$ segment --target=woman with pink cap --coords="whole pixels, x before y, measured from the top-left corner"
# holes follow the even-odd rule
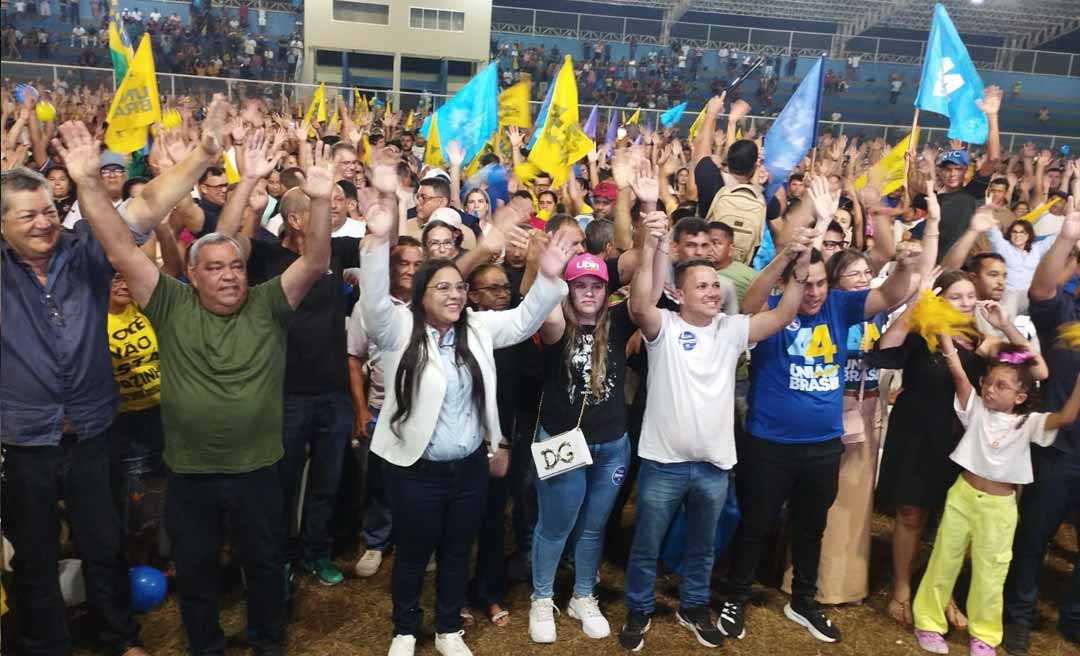
[[[557,640],[553,585],[558,564],[568,542],[574,547],[575,586],[567,611],[570,617],[581,622],[584,633],[595,640],[609,636],[610,627],[593,594],[601,557],[605,525],[627,472],[630,457],[624,389],[626,365],[626,342],[636,329],[625,303],[609,307],[607,267],[603,259],[584,252],[570,259],[564,273],[571,292],[541,326],[545,376],[535,440],[541,441],[579,426],[584,434],[593,464],[536,482],[539,510],[532,551],[533,594],[529,618],[529,636],[536,643],[551,643]]]

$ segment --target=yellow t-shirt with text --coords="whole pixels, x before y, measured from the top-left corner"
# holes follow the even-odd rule
[[[121,402],[120,412],[131,412],[154,407],[160,403],[160,362],[156,334],[148,318],[132,302],[119,314],[108,313],[108,331],[112,364]]]

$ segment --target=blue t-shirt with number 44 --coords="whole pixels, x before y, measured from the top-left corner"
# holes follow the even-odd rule
[[[842,410],[849,328],[863,321],[868,290],[854,291],[831,290],[819,311],[811,316],[800,314],[786,327],[752,347],[749,404],[747,429],[753,436],[781,443],[811,443],[825,441],[843,435]],[[775,307],[781,297],[775,295],[769,299],[769,308]]]

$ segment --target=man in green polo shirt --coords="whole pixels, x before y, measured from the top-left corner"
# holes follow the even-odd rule
[[[217,233],[206,234],[190,247],[187,273],[191,287],[159,272],[157,266],[137,247],[125,223],[110,202],[99,175],[99,146],[82,123],[67,123],[59,128],[65,146],[61,151],[71,176],[79,186],[79,202],[111,265],[126,279],[132,296],[156,328],[163,374],[161,382],[166,465],[170,468],[166,506],[166,522],[173,548],[181,610],[192,654],[224,653],[225,638],[218,621],[218,556],[223,537],[223,514],[228,514],[229,537],[245,571],[248,591],[248,641],[257,654],[278,654],[284,651],[284,526],[280,486],[274,465],[282,456],[282,404],[287,323],[293,311],[330,264],[330,199],[333,181],[329,148],[319,143],[302,189],[311,202],[304,226],[306,251],[282,275],[248,289],[244,249],[233,238]],[[220,156],[220,133],[209,129],[189,159],[200,159],[203,169]],[[210,113],[227,111],[220,100],[211,106]]]

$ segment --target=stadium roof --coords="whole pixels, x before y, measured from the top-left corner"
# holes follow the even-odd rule
[[[668,21],[678,21],[687,11],[788,20],[837,23],[837,33],[856,36],[876,26],[928,30],[934,4],[934,0],[862,0],[855,2],[840,0],[780,0],[764,3],[759,0],[587,0],[591,2],[654,8],[663,12]],[[1035,48],[1080,27],[1080,0],[982,0],[976,4],[971,0],[942,0],[960,33],[986,35],[1005,39],[1008,45],[1019,48]]]

